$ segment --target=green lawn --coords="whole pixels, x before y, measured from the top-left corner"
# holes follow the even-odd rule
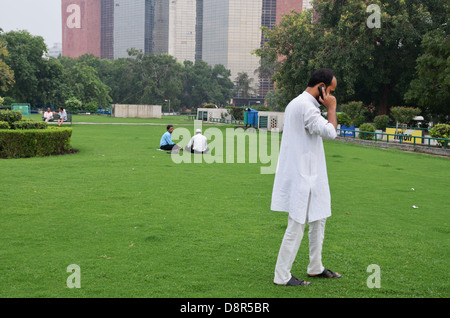
[[[165,126],[114,125],[73,125],[72,145],[79,150],[78,154],[43,158],[0,160],[0,218],[0,297],[103,298],[117,297],[182,298],[214,297],[221,298],[298,298],[321,297],[356,298],[397,298],[410,297],[449,298],[449,277],[446,273],[449,261],[448,192],[450,181],[448,158],[359,146],[337,142],[325,142],[332,199],[333,216],[327,221],[323,255],[324,266],[344,274],[340,280],[312,279],[312,285],[306,288],[285,288],[272,284],[275,262],[287,221],[287,214],[270,211],[270,201],[274,175],[260,173],[261,163],[175,163],[167,153],[156,150]],[[308,238],[306,234],[292,271],[298,278],[306,279]],[[66,270],[70,264],[77,264],[81,271],[81,288],[69,289],[65,283],[70,274]],[[381,271],[381,288],[368,288],[366,282],[370,274],[367,269],[370,264],[377,264]],[[185,123],[192,134],[194,126],[183,119],[175,123]],[[165,118],[154,123],[165,124],[169,121]]]

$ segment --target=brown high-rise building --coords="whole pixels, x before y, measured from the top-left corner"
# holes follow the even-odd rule
[[[62,55],[75,58],[87,53],[93,54],[99,57],[101,56],[101,0],[62,0],[62,36],[63,40]]]
[[[276,7],[276,24],[280,23],[282,19],[282,15],[291,13],[291,10],[295,10],[297,12],[301,12],[303,8],[303,0],[277,0]],[[304,1],[309,3],[311,1]]]

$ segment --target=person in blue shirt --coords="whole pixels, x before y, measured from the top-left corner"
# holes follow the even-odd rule
[[[172,135],[171,135],[173,131],[174,130],[173,125],[168,125],[167,128],[167,130],[163,135],[160,141],[160,149],[165,150],[175,151],[182,150],[182,147],[179,146],[175,144],[172,140]]]

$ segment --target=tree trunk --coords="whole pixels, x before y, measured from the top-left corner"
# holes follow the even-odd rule
[[[385,84],[382,89],[382,93],[379,99],[378,115],[383,115],[388,114],[388,97],[390,90],[390,89],[389,85]]]

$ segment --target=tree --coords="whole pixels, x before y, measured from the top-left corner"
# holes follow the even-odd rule
[[[65,82],[70,89],[70,95],[85,104],[93,102],[96,103],[99,108],[106,108],[111,101],[111,97],[109,95],[110,88],[100,80],[95,69],[88,65],[82,63],[78,63],[73,66],[65,69],[64,74]]]
[[[326,48],[326,42],[328,34],[325,34],[323,30],[317,29],[317,24],[311,23],[313,16],[311,11],[306,11],[301,13],[293,12],[289,15],[284,15],[280,24],[273,27],[273,29],[263,28],[263,31],[268,40],[260,49],[255,50],[255,54],[259,56],[264,60],[266,64],[272,62],[276,67],[272,80],[276,82],[280,95],[280,103],[283,110],[291,99],[298,95],[306,87],[309,77],[315,69],[326,66],[322,61],[318,61],[317,55],[320,55],[320,49]]]
[[[424,52],[417,58],[416,75],[411,83],[410,88],[405,95],[406,101],[417,104],[423,111],[436,119],[435,121],[448,121],[450,114],[450,36],[445,30],[437,29],[427,33],[423,38],[422,45]]]
[[[280,106],[280,102],[279,102],[281,97],[280,90],[278,89],[274,89],[269,91],[268,91],[265,97],[265,101],[268,108],[272,110],[278,111],[282,110],[282,107]]]
[[[126,75],[121,79],[129,82],[124,84],[129,88],[120,102],[125,103],[148,104],[162,104],[166,99],[171,100],[171,106],[177,107],[180,102],[178,98],[182,91],[182,84],[180,76],[182,69],[182,65],[177,62],[175,58],[167,54],[144,54],[137,50],[129,50],[130,57],[123,64]]]
[[[15,82],[14,77],[14,73],[12,69],[6,64],[4,60],[8,55],[8,51],[6,47],[6,42],[0,40],[0,92],[5,92],[13,86]],[[0,28],[0,35],[2,30]]]
[[[212,103],[218,105],[225,105],[232,96],[232,89],[234,85],[230,79],[231,71],[226,69],[223,65],[219,64],[212,67],[202,60],[198,60],[194,62],[190,61],[184,61],[183,84],[183,93],[180,99],[183,106],[190,108],[199,106],[204,103]]]
[[[228,103],[231,98],[232,98],[234,85],[230,78],[231,76],[231,71],[225,68],[225,66],[221,64],[215,64],[212,70],[211,80],[215,88],[211,97],[211,101],[218,105],[222,106]]]
[[[282,22],[272,30],[265,28],[264,32],[268,40],[261,49],[255,51],[259,56],[281,62],[273,78],[283,93],[283,100],[285,104],[304,90],[311,73],[321,67],[328,67],[335,71],[338,82],[336,96],[340,102],[359,100],[367,105],[374,104],[380,114],[387,113],[390,105],[397,105],[403,102],[403,98],[413,77],[415,61],[421,52],[420,44],[423,35],[430,30],[441,27],[447,20],[446,15],[449,9],[448,1],[440,0],[399,0],[375,1],[351,0],[343,1],[315,0],[313,5],[315,12],[294,13],[283,17]],[[379,16],[381,23],[380,28],[372,28],[366,23],[371,13],[366,11],[370,2],[380,8]]]
[[[359,126],[364,123],[365,115],[366,111],[364,107],[362,102],[353,101],[340,106],[342,107],[342,111],[347,115],[352,126],[358,127]]]
[[[237,75],[235,82],[235,96],[239,96],[245,99],[249,99],[250,95],[255,93],[255,89],[252,86],[254,79],[249,77],[249,75],[245,72],[239,72]]]
[[[41,93],[39,103],[34,104],[63,105],[65,101],[70,94],[70,87],[66,84],[66,80],[64,77],[64,69],[62,65],[58,59],[51,57],[42,65],[42,67],[39,75],[40,79],[38,83],[38,88]]]
[[[0,42],[6,42],[9,54],[4,58],[4,62],[14,71],[15,85],[8,91],[8,95],[22,102],[29,102],[33,104],[43,100],[43,93],[39,86],[42,79],[41,73],[45,67],[47,60],[42,56],[47,52],[47,48],[43,39],[41,36],[32,36],[28,31],[11,31],[7,33],[0,33]]]
[[[401,106],[390,107],[390,114],[395,121],[399,124],[404,127],[406,127],[409,122],[415,117],[419,115],[421,111],[417,108]]]
[[[73,112],[74,111],[80,111],[82,108],[82,102],[75,97],[72,97],[67,100],[66,100],[64,104],[66,109]]]

